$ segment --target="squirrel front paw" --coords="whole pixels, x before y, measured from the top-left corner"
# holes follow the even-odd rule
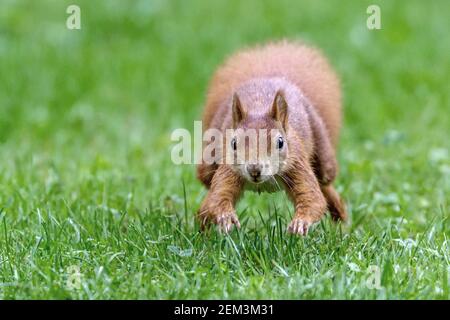
[[[301,236],[307,235],[308,231],[310,227],[315,222],[303,216],[298,216],[293,218],[293,219],[289,225],[287,231],[292,234],[299,235],[303,235]]]
[[[223,233],[229,233],[234,225],[239,229],[240,227],[240,223],[238,219],[236,214],[233,212],[229,212],[225,213],[219,214],[215,216],[214,222],[218,227],[219,231]]]
[[[209,209],[205,208],[200,209],[199,214],[200,221],[201,225],[201,230],[203,230],[211,223],[216,224],[220,232],[225,233],[229,233],[232,229],[234,224],[239,230],[240,226],[240,223],[236,214],[233,210],[221,210],[220,207],[215,207],[214,210]]]

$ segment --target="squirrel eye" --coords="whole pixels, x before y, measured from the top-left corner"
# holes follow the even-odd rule
[[[231,141],[231,146],[234,151],[236,151],[237,147],[236,138],[233,138]]]
[[[277,141],[277,147],[278,149],[282,149],[284,145],[284,141],[282,137],[279,137]]]

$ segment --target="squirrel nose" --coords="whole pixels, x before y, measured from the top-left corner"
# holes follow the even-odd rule
[[[256,179],[260,177],[261,175],[261,165],[257,164],[251,164],[247,165],[247,170],[250,176],[254,179]]]

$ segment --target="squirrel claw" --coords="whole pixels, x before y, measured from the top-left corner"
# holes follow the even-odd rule
[[[234,224],[239,230],[240,226],[240,223],[235,213],[233,212],[226,212],[228,213],[223,213],[216,216],[215,221],[218,227],[219,231],[226,234],[230,232]]]
[[[310,222],[302,218],[298,217],[293,219],[291,223],[289,225],[287,231],[292,234],[301,235],[303,236],[308,234],[309,227],[313,224]]]

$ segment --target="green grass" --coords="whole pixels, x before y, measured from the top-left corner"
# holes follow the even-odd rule
[[[29,1],[1,1],[0,9],[0,298],[103,299],[203,298],[372,299],[449,299],[450,125],[450,43],[448,15],[449,1],[375,1],[382,9],[382,31],[366,30],[366,7],[374,1],[144,1]],[[170,132],[177,127],[193,128],[193,121],[199,119],[209,76],[224,57],[242,46],[284,37],[305,39],[324,49],[342,78],[345,97],[345,122],[339,151],[340,175],[336,184],[348,203],[352,224],[342,228],[325,219],[305,239],[286,235],[285,231],[293,210],[283,194],[265,195],[246,194],[237,211],[244,227],[230,236],[200,234],[193,216],[206,192],[195,178],[195,166],[174,166],[170,159]],[[65,28],[66,6],[73,3],[81,5],[82,31],[70,31]],[[372,265],[381,271],[381,289],[371,289],[366,285]],[[81,273],[79,290],[66,285],[76,267]]]

